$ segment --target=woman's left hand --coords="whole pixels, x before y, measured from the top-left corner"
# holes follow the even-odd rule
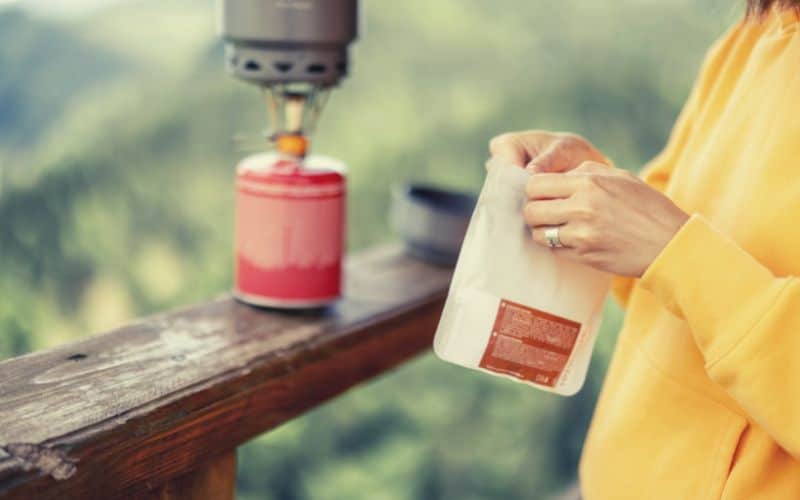
[[[548,227],[559,226],[559,240],[565,247],[552,249],[565,256],[604,271],[619,275],[640,277],[689,217],[668,198],[629,172],[594,162],[587,162],[567,173],[545,173],[532,175],[527,187],[528,201],[524,208],[524,217],[527,224],[532,227],[533,238],[537,243],[548,246],[545,231]]]

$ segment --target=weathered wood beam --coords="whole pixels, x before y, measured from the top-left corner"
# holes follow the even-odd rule
[[[227,297],[185,310],[155,317],[83,341],[0,363],[0,497],[14,499],[122,498],[152,493],[169,481],[203,467],[207,461],[288,420],[359,383],[379,375],[429,347],[450,278],[450,271],[421,263],[392,247],[360,254],[348,261],[346,296],[336,307],[317,313],[282,313],[249,307]]]

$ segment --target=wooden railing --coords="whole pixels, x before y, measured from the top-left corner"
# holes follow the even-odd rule
[[[429,347],[450,278],[450,272],[409,258],[396,248],[382,248],[350,258],[347,268],[346,297],[334,308],[322,313],[275,313],[239,304],[227,296],[192,308],[147,319],[86,340],[0,363],[0,499],[90,499],[94,498],[229,499],[235,496],[236,448],[244,442],[405,361]]]

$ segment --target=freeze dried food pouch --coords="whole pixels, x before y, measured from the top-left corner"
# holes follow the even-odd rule
[[[526,202],[525,186],[530,177],[529,171],[499,159],[491,159],[487,165],[487,176],[462,246],[444,309],[434,340],[434,351],[442,360],[510,379],[563,395],[574,395],[583,385],[601,319],[603,304],[611,283],[610,275],[561,257],[549,249],[534,243],[521,213]]]

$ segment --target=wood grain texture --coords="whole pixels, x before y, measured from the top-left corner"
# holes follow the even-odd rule
[[[236,490],[236,451],[231,451],[211,460],[196,470],[170,480],[158,488],[155,492],[142,497],[142,500],[235,500]]]
[[[209,458],[221,454],[321,403],[360,382],[380,374],[429,347],[450,278],[450,271],[420,263],[393,247],[368,252],[348,260],[345,298],[333,308],[315,313],[282,313],[245,306],[227,297],[200,306],[151,318],[77,343],[0,363],[0,451],[0,493],[0,497],[13,499],[126,498],[154,491],[167,481],[201,467]]]

